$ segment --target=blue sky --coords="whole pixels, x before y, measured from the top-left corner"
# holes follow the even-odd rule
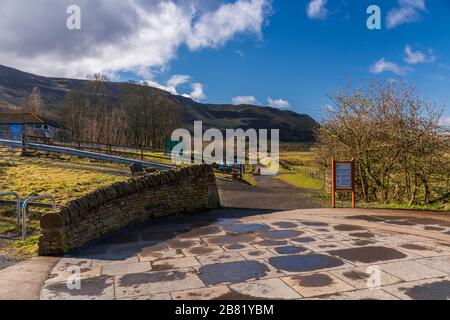
[[[417,86],[422,96],[442,105],[450,102],[450,1],[446,0],[174,0],[35,0],[1,0],[0,6],[0,63],[26,71],[48,76],[84,78],[89,74],[101,72],[118,81],[137,80],[144,81],[176,94],[182,94],[195,100],[208,103],[256,103],[308,114],[320,121],[324,107],[328,104],[327,94],[337,91],[350,76],[355,84],[374,79],[387,81],[396,77]],[[369,30],[366,25],[368,6],[376,4],[381,8],[381,30]],[[446,107],[445,116],[450,126],[450,108]]]
[[[309,114],[317,119],[321,118],[323,106],[330,103],[326,95],[337,90],[349,76],[354,82],[400,78],[417,86],[422,96],[442,104],[450,101],[450,2],[445,0],[426,1],[426,10],[418,13],[420,17],[412,22],[388,28],[386,19],[389,12],[399,6],[398,1],[352,1],[329,1],[326,5],[327,15],[319,18],[308,17],[307,12],[308,1],[273,1],[271,14],[266,20],[261,37],[241,35],[219,48],[209,48],[193,52],[184,46],[179,49],[177,56],[166,70],[158,75],[158,81],[165,82],[174,74],[188,74],[193,80],[202,83],[207,97],[203,102],[220,103],[229,103],[237,96],[254,96],[259,103],[266,105],[268,98],[287,100],[294,111]],[[366,10],[369,5],[378,3],[382,11],[382,30],[368,30],[366,26],[367,15]],[[374,73],[371,67],[382,58],[398,66],[399,70]],[[405,61],[407,45],[413,54],[420,52],[425,55],[425,62]],[[450,112],[447,107],[446,116],[450,118]],[[180,91],[190,89],[181,86]]]

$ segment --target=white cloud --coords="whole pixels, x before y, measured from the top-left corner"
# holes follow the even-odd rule
[[[235,105],[259,105],[259,103],[256,97],[254,96],[237,96],[232,99],[232,103]]]
[[[392,62],[385,60],[385,58],[381,58],[381,59],[375,62],[370,68],[370,72],[375,74],[379,74],[385,72],[390,72],[394,73],[398,75],[405,75],[408,70]]]
[[[327,112],[333,112],[335,109],[332,105],[328,104],[326,104],[322,106],[322,109]]]
[[[233,37],[237,33],[251,32],[260,35],[263,22],[267,13],[270,2],[266,0],[240,0],[233,3],[225,4],[216,11],[207,13],[200,17],[193,27],[187,40],[188,46],[192,49],[197,49],[207,47],[217,47],[222,45]]]
[[[281,99],[273,99],[269,97],[268,100],[268,106],[274,108],[284,110],[291,109],[292,107],[288,101]]]
[[[175,75],[171,77],[167,83],[167,86],[175,88],[180,85],[186,83],[190,81],[190,76],[186,75]]]
[[[398,0],[398,6],[390,11],[387,16],[387,28],[394,28],[401,25],[416,22],[421,19],[421,14],[427,11],[425,0]]]
[[[207,98],[206,94],[205,96],[203,85],[200,83],[194,83],[190,86],[192,87],[192,92],[189,94],[183,94],[183,96],[191,99],[198,102],[208,99]]]
[[[152,70],[166,67],[176,56],[179,47],[186,44],[191,51],[209,47],[219,47],[240,34],[251,34],[261,38],[263,25],[270,12],[271,0],[235,0],[231,3],[227,0],[212,0],[207,2],[196,0],[132,0],[128,1],[118,0],[42,0],[38,1],[20,0],[1,0],[0,5],[0,62],[4,64],[31,72],[49,76],[84,77],[88,74],[101,72],[113,74],[122,71],[135,72],[148,79]],[[80,5],[82,17],[81,30],[67,30],[66,25],[66,8],[73,4]]]
[[[446,127],[450,128],[450,117],[443,117],[440,122],[440,124],[442,127]]]
[[[434,62],[436,59],[436,57],[431,49],[428,50],[428,53],[424,53],[420,51],[413,51],[413,49],[409,45],[405,47],[405,61],[409,64],[414,65],[412,64],[427,63]]]
[[[151,86],[168,92],[175,95],[180,95],[184,97],[189,98],[195,101],[199,102],[208,99],[204,92],[203,84],[199,83],[194,83],[190,84],[191,89],[192,89],[191,93],[181,93],[178,91],[178,87],[183,84],[191,83],[191,77],[187,75],[174,75],[169,79],[165,85],[161,85],[161,84],[153,80],[149,80],[145,81],[147,83]]]
[[[238,55],[243,59],[245,59],[245,54],[240,50],[235,50],[234,52]]]
[[[311,0],[307,6],[307,16],[312,19],[324,19],[328,16],[329,12],[326,8],[327,0]]]
[[[153,80],[146,80],[145,82],[154,87],[168,92],[175,95],[179,95],[177,88],[180,85],[186,83],[190,81],[190,77],[186,75],[174,75],[169,79],[165,85],[163,85]]]

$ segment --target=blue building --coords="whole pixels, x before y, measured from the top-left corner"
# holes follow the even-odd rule
[[[21,140],[22,134],[37,136],[41,137],[54,138],[67,131],[64,126],[53,120],[47,119],[30,112],[0,112],[0,138],[2,139],[17,140],[15,141]]]

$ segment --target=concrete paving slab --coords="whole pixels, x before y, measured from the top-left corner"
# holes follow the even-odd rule
[[[124,259],[111,260],[105,259],[92,259],[91,268],[100,267],[107,265],[114,264],[124,264],[135,263],[139,262],[139,260],[137,256],[134,256]]]
[[[144,262],[151,262],[159,260],[173,259],[177,259],[185,257],[184,256],[181,250],[182,249],[167,249],[160,251],[156,251],[143,249],[139,254],[138,257],[139,257],[139,261]]]
[[[181,240],[176,238],[177,239],[173,239],[166,241],[166,243],[170,248],[177,249],[187,249],[192,247],[201,245],[201,241],[198,239]]]
[[[416,240],[411,240],[408,238],[402,236],[396,235],[389,235],[391,236],[386,236],[380,237],[377,241],[383,244],[391,245],[398,244],[407,243],[413,241],[418,241]]]
[[[279,270],[286,275],[294,275],[314,272],[315,271],[321,271],[354,267],[355,266],[335,257],[326,254],[316,253],[308,253],[310,254],[305,254],[273,257],[268,259],[268,262],[274,269]]]
[[[252,243],[253,247],[265,249],[266,248],[282,246],[288,245],[290,243],[286,240],[263,240]]]
[[[201,239],[209,245],[218,245],[222,246],[225,245],[229,245],[243,243],[251,243],[257,241],[258,239],[256,236],[247,234],[238,234],[234,235],[230,235],[216,236],[203,238]]]
[[[394,285],[383,288],[387,292],[403,300],[450,300],[450,278],[437,278],[435,279],[431,279],[411,282]]]
[[[260,232],[268,231],[272,230],[272,228],[266,224],[262,223],[245,223],[239,222],[241,223],[238,223],[222,226],[222,228],[226,233],[231,234],[254,234]]]
[[[448,250],[445,250],[441,247],[431,242],[425,242],[422,241],[418,242],[409,242],[401,244],[398,245],[399,248],[405,251],[411,252],[418,256],[423,257],[431,257],[436,256],[449,255],[450,253]]]
[[[348,240],[352,239],[352,238],[344,234],[322,234],[318,236],[323,240],[327,242],[334,241],[341,241]]]
[[[383,271],[388,273],[402,280],[407,281],[413,281],[427,279],[432,278],[445,277],[447,274],[443,272],[427,266],[416,261],[400,261],[402,262],[397,262],[379,265],[379,268]]]
[[[55,265],[54,270],[62,271],[66,271],[68,267],[72,267],[77,266],[81,268],[90,268],[92,265],[92,259],[72,258],[68,258],[66,257],[62,259]]]
[[[419,257],[409,252],[404,251],[394,247],[372,245],[363,247],[333,250],[327,251],[328,254],[338,257],[353,264],[357,266],[371,265],[393,261],[405,260],[417,258]]]
[[[198,246],[192,247],[188,249],[182,249],[182,253],[187,257],[192,256],[196,256],[209,255],[220,254],[224,252],[224,250],[219,246],[211,246],[201,245],[203,246]],[[240,251],[238,250],[232,250],[235,251]]]
[[[276,221],[268,223],[270,226],[275,229],[296,229],[300,227],[300,224],[296,222],[290,221]]]
[[[347,232],[346,235],[352,239],[357,240],[373,240],[375,241],[383,236],[372,230],[364,230],[366,231],[361,231]]]
[[[302,297],[295,291],[280,279],[273,279],[261,280],[231,285],[230,288],[241,295],[247,296],[251,299],[262,299],[285,300],[298,299]]]
[[[152,263],[153,269],[153,270],[158,271],[163,270],[167,270],[184,269],[192,267],[196,267],[200,266],[200,264],[198,260],[194,257],[186,257],[184,258],[174,259],[162,260],[156,261]]]
[[[240,244],[235,244],[222,246],[222,248],[224,251],[231,252],[238,252],[251,250],[255,250],[256,247],[250,244],[244,243],[238,243]]]
[[[340,242],[343,245],[349,248],[355,248],[369,246],[381,246],[386,245],[380,242],[378,242],[370,239],[368,240],[347,240]]]
[[[265,240],[285,240],[295,238],[297,238],[303,235],[305,233],[302,231],[295,230],[289,229],[283,230],[279,229],[281,230],[273,230],[269,231],[261,232],[257,235],[261,238]]]
[[[355,268],[340,270],[334,270],[329,272],[354,287],[358,289],[371,289],[373,285],[371,281],[370,282],[371,278],[374,274],[372,270],[367,267],[359,267]],[[380,279],[379,286],[385,286],[395,284],[401,282],[402,280],[380,270],[379,273]]]
[[[311,236],[313,235],[307,236],[309,235],[304,235],[298,238],[290,239],[289,242],[293,244],[304,244],[313,243],[324,242],[324,240],[319,238],[316,236]]]
[[[329,273],[312,273],[314,274],[297,275],[295,276],[282,278],[283,281],[297,292],[304,297],[316,297],[324,295],[334,294],[342,292],[347,291],[355,290],[355,288],[345,282],[334,276]]]
[[[340,293],[335,295],[325,296],[319,299],[328,300],[381,300],[385,301],[400,300],[392,294],[390,294],[382,289],[364,289],[366,290],[361,290],[345,292]]]
[[[328,235],[332,234],[336,232],[334,228],[330,227],[312,228],[313,227],[306,229],[312,234],[319,235]]]
[[[114,278],[112,297],[118,299],[239,299],[298,299],[305,296],[315,299],[386,299],[396,298],[392,294],[382,290],[367,290],[367,267],[381,267],[381,284],[389,287],[400,285],[399,281],[415,281],[424,277],[444,279],[449,273],[450,242],[440,232],[348,218],[367,211],[316,210],[267,213],[245,211],[244,217],[240,216],[239,209],[219,211],[227,216],[213,218],[214,212],[177,218],[163,223],[160,230],[155,224],[132,229],[130,238],[125,233],[121,235],[125,242],[110,238],[107,246],[100,242],[92,247],[83,248],[70,257],[63,258],[45,284],[44,298],[65,299],[94,299],[92,292],[99,292],[99,298],[110,297],[111,278]],[[72,264],[81,266],[84,292],[76,294],[65,289],[66,269]],[[399,215],[392,218],[380,218],[381,221],[407,222],[405,217]],[[445,293],[446,283],[431,286]],[[102,276],[98,273],[101,267],[106,271]],[[23,275],[16,273],[16,281]],[[292,280],[290,284],[285,281],[279,278]],[[390,216],[384,212],[379,216]],[[131,239],[138,239],[135,244]]]
[[[312,251],[307,248],[303,246],[297,245],[288,245],[284,246],[274,247],[268,249],[268,250],[276,255],[289,255],[304,254],[309,253]]]
[[[112,264],[104,265],[101,269],[101,274],[107,276],[125,275],[128,274],[139,273],[146,272],[152,270],[152,266],[151,266],[150,262],[137,262],[135,263],[128,263]]]
[[[206,286],[211,286],[240,283],[260,279],[275,278],[285,275],[280,271],[275,269],[263,260],[255,260],[251,261],[246,260],[242,261],[238,261],[206,265],[203,266],[198,269],[198,274],[200,278]]]
[[[450,274],[450,254],[449,256],[445,256],[435,257],[417,260],[417,262],[425,265],[437,270]]]
[[[7,277],[2,277],[2,281],[6,281],[10,282],[13,281],[19,283],[26,279],[28,283],[35,284],[45,281],[45,278],[49,275],[45,275],[42,273],[37,273],[33,276],[31,277],[29,276],[30,272],[26,270],[12,270],[8,268],[8,269],[1,270],[3,271],[7,270],[11,272],[9,272]]]
[[[0,271],[0,300],[36,300],[40,298],[40,293],[45,281],[56,264],[59,260],[58,258],[44,257],[38,257],[11,266]]]
[[[217,286],[213,287],[182,291],[172,292],[171,295],[173,300],[211,300],[218,299],[231,293],[230,289],[226,286]]]
[[[183,270],[169,271],[162,271],[152,272],[133,274],[116,277],[115,283],[116,293],[116,298],[118,299],[135,297],[159,293],[167,293],[192,289],[197,289],[205,286],[196,273],[195,269],[181,269]]]
[[[138,300],[145,301],[161,301],[172,300],[171,295],[168,293],[161,293],[159,294],[154,294],[138,296],[125,298],[115,300],[133,300],[140,301]]]
[[[232,262],[241,261],[245,260],[245,258],[237,252],[224,252],[226,253],[217,254],[213,255],[199,256],[197,258],[201,265],[207,265],[221,263],[225,263]]]
[[[214,225],[209,225],[211,226],[206,226],[198,228],[193,228],[192,230],[178,234],[177,237],[183,239],[188,239],[204,237],[211,236],[225,235],[226,233],[223,229],[218,226]]]
[[[380,242],[388,244],[394,244],[412,242],[423,241],[424,239],[425,238],[413,235],[404,234],[404,235],[389,236],[385,237],[381,237],[377,240]]]
[[[240,254],[244,257],[249,260],[262,259],[266,259],[275,256],[275,254],[274,253],[264,249],[254,249],[252,250],[240,251]]]
[[[332,241],[334,242],[323,242],[319,243],[305,244],[304,247],[314,252],[323,252],[333,250],[346,249],[350,247],[343,242],[338,242]]]
[[[49,283],[44,286],[41,293],[41,300],[114,300],[114,278],[112,277],[100,276],[102,277],[90,278],[81,281],[81,285],[80,289],[75,288],[71,289],[67,282]]]
[[[72,269],[69,267],[65,269],[56,270],[54,269],[45,282],[46,283],[65,282],[69,279],[69,277],[73,276],[75,271],[78,272],[76,269]],[[97,267],[93,268],[80,268],[79,270],[79,275],[82,280],[90,278],[95,278],[101,276],[101,271],[102,267]],[[75,268],[79,268],[80,267],[75,266]]]

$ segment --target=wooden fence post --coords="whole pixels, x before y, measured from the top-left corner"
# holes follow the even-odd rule
[[[351,160],[352,170],[352,208],[355,208],[356,206],[356,192],[355,173],[355,159],[353,159]]]
[[[336,170],[335,165],[336,167],[336,162],[334,158],[332,160],[332,208],[336,208],[336,202],[335,195],[336,189],[335,191],[336,185]]]
[[[24,134],[22,134],[22,156],[26,156],[26,135]]]

